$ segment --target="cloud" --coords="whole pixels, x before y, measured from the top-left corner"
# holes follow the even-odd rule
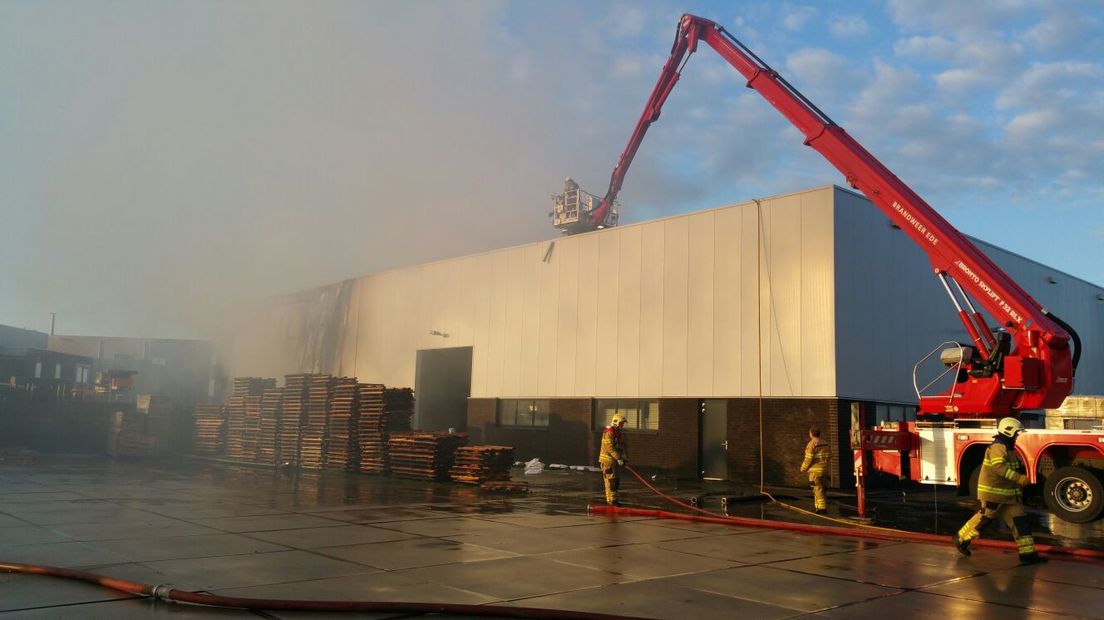
[[[785,62],[787,80],[812,99],[818,102],[817,105],[826,111],[842,106],[854,90],[860,87],[864,80],[864,67],[857,65],[852,61],[828,50],[812,48],[802,48],[788,55]]]
[[[1054,54],[1085,54],[1099,56],[1104,48],[1104,23],[1099,12],[1099,3],[1076,3],[1067,2],[1054,4],[1063,5],[1066,10],[1048,10],[1041,20],[1025,33],[1024,39],[1040,52]],[[1071,8],[1071,4],[1081,5]],[[1055,8],[1048,5],[1047,9]]]
[[[620,56],[615,58],[612,70],[614,76],[622,78],[639,76],[643,71],[643,63],[641,58],[636,56]]]
[[[816,9],[811,6],[800,5],[796,6],[791,5],[787,5],[783,7],[782,23],[785,28],[792,31],[798,31],[804,28],[805,24],[816,15]]]
[[[643,10],[638,6],[619,4],[612,7],[603,21],[603,31],[615,37],[630,37],[642,34],[648,25],[648,20]]]
[[[829,31],[834,37],[845,39],[858,37],[867,34],[869,30],[869,26],[865,19],[859,16],[840,16],[829,19]]]
[[[1019,19],[1025,11],[1037,8],[1045,4],[1045,0],[995,0],[987,2],[963,2],[959,0],[889,0],[887,6],[891,19],[898,25],[907,30],[937,30],[944,33],[960,34],[987,31],[1003,27]]]

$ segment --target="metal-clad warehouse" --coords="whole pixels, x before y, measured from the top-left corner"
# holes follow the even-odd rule
[[[571,464],[594,463],[599,432],[613,411],[626,412],[634,429],[628,444],[633,463],[669,470],[681,476],[759,480],[760,452],[767,481],[799,483],[797,468],[809,425],[823,427],[835,453],[834,484],[848,480],[847,432],[853,402],[874,418],[903,418],[914,410],[913,365],[943,342],[967,338],[924,254],[863,196],[832,185],[745,203],[384,272],[297,294],[274,306],[235,342],[233,373],[271,376],[304,371],[328,372],[396,386],[414,386],[418,399],[417,424],[424,429],[465,428],[475,442],[514,445],[519,457]],[[1075,393],[1104,393],[1104,347],[1093,346],[1104,332],[1104,289],[979,241],[979,246],[1042,304],[1076,328],[1086,344]]]

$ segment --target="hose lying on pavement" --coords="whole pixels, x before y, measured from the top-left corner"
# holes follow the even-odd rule
[[[912,542],[950,546],[950,537],[856,524],[856,528],[803,524],[721,515],[688,505],[658,490],[631,467],[625,466],[642,484],[658,495],[683,507],[705,515],[698,516],[653,509],[641,509],[599,505],[588,508],[592,514],[619,516],[641,516],[657,518],[668,518],[701,522],[716,523],[801,532]],[[1036,544],[1038,551],[1049,555],[1062,556],[1067,559],[1095,562],[1104,561],[1104,552],[1091,550]],[[1015,542],[984,539],[977,539],[971,542],[973,547],[1007,550],[1019,550]]]
[[[294,611],[356,612],[434,614],[563,620],[644,620],[636,617],[576,611],[494,605],[406,602],[289,600],[231,597],[177,590],[165,585],[152,585],[119,579],[84,571],[52,566],[0,562],[0,572],[50,576],[83,581],[126,593],[174,602],[211,606],[250,609]]]

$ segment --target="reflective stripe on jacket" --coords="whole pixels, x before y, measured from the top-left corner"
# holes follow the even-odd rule
[[[603,432],[601,442],[599,460],[614,462],[625,458],[625,453],[623,436],[623,432],[619,429],[611,427],[606,427]]]
[[[823,474],[829,464],[830,458],[830,452],[828,444],[820,438],[812,438],[805,447],[804,458],[800,470],[803,472],[808,472],[811,476]]]
[[[1022,465],[1014,450],[1010,450],[1004,441],[998,439],[992,443],[986,451],[978,481],[977,495],[979,500],[1003,504],[1019,503],[1020,487],[1027,485],[1028,480],[1027,476],[1021,472]]]

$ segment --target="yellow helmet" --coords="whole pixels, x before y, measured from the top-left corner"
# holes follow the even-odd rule
[[[617,428],[621,423],[625,421],[624,415],[619,414],[615,414],[611,419],[610,423],[611,427]]]
[[[1007,417],[1000,420],[998,424],[998,433],[1006,437],[1014,439],[1018,433],[1025,431],[1025,428],[1021,422],[1015,418]]]

